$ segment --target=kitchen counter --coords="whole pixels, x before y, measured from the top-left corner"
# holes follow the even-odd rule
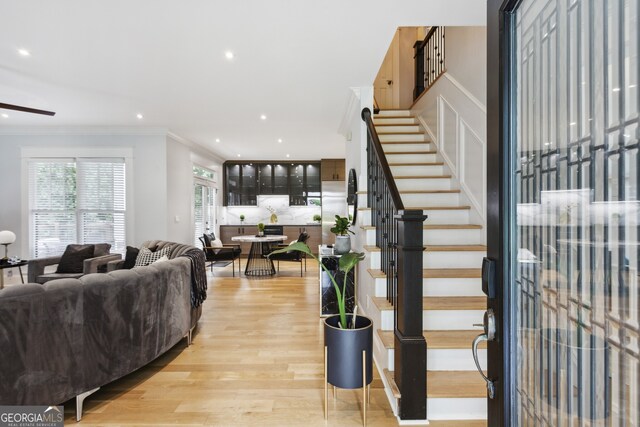
[[[317,223],[307,224],[265,224],[266,225],[277,225],[283,227],[283,234],[289,237],[286,243],[296,240],[302,232],[306,232],[310,235],[307,244],[314,254],[317,254],[318,247],[322,242],[322,232],[321,225]],[[238,242],[232,241],[232,237],[242,235],[257,235],[257,225],[253,224],[249,225],[220,225],[220,238],[223,244],[237,244]],[[242,254],[243,258],[248,256],[251,244],[249,243],[241,243]]]

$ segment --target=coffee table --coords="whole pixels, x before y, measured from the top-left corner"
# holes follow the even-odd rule
[[[20,262],[14,263],[0,263],[0,289],[4,289],[4,273],[2,270],[9,268],[13,268],[17,267],[19,270],[22,283],[24,284],[24,279],[21,267],[26,265],[28,264],[28,260],[21,260]]]
[[[287,239],[287,236],[283,235],[253,236],[254,235],[245,235],[241,236],[235,236],[231,238],[232,241],[243,242],[251,242],[251,247],[245,269],[245,275],[257,277],[262,276],[273,276],[276,272],[273,262],[267,256],[270,249],[270,243],[283,241]]]

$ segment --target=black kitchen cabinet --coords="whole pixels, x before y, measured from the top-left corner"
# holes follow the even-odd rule
[[[257,206],[257,195],[289,195],[289,204],[293,206],[304,206],[312,204],[320,205],[320,187],[321,167],[320,162],[304,162],[294,163],[255,161],[247,161],[243,162],[226,162],[224,166],[224,206]]]

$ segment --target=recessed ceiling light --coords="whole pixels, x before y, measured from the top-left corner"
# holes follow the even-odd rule
[[[290,156],[290,154],[286,154],[286,158],[289,158]]]
[[[226,59],[230,60],[234,59],[234,53],[231,51],[226,51],[225,54]]]
[[[5,113],[3,113],[2,112],[1,117],[7,119],[5,118],[9,118],[9,115]]]
[[[241,157],[241,154],[237,154],[237,157]]]
[[[139,114],[136,114],[137,119],[141,120],[142,118],[143,120],[143,115],[141,113],[137,113]]]
[[[278,143],[282,143],[283,141],[280,137],[277,141]]]
[[[31,55],[29,50],[24,49],[18,49],[18,53],[22,56],[26,57]]]
[[[220,138],[216,138],[215,141],[216,143],[220,143],[221,142]]]
[[[260,116],[261,121],[262,120],[266,120],[267,118],[267,116],[263,114]]]

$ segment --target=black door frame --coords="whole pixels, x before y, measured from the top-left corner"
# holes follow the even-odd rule
[[[510,244],[512,225],[511,199],[512,131],[512,99],[514,95],[511,82],[514,56],[511,37],[513,13],[521,0],[487,0],[487,257],[496,262],[495,298],[487,298],[487,308],[493,310],[496,317],[496,339],[487,343],[488,367],[488,376],[495,384],[495,399],[488,399],[488,418],[490,426],[509,426],[515,402],[513,392],[515,379],[512,375],[516,355],[511,354],[511,332],[516,323],[511,311],[512,299],[510,283]]]

